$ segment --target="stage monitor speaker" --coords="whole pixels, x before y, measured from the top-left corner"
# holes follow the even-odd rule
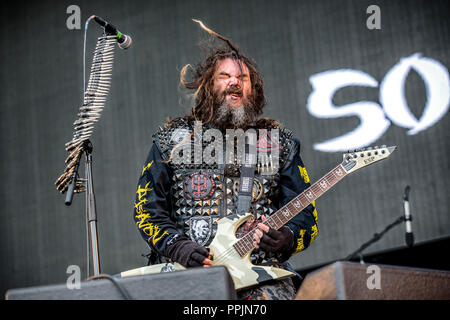
[[[13,289],[7,291],[6,300],[124,300],[127,294],[130,299],[143,300],[236,300],[236,293],[232,279],[227,269],[221,266],[207,268],[191,268],[187,270],[121,278],[111,278],[115,281],[107,279],[100,279],[81,282],[80,289],[71,289],[65,284]]]
[[[450,300],[450,272],[446,271],[395,266],[363,264],[347,262],[337,262],[307,274],[296,296],[296,300]]]

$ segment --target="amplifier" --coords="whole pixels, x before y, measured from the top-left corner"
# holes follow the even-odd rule
[[[112,277],[81,282],[80,289],[69,289],[66,284],[61,284],[7,290],[6,295],[6,300],[120,300],[128,298],[139,300],[233,300],[237,299],[233,281],[227,269],[221,266],[206,268],[190,268],[186,270],[121,278]]]
[[[363,264],[348,262],[337,262],[307,274],[296,296],[296,300],[418,300],[450,300],[450,272],[437,270],[395,266],[387,265]]]

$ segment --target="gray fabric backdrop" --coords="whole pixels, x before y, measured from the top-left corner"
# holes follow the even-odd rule
[[[67,278],[66,270],[69,265],[78,265],[86,278],[85,194],[75,196],[72,206],[66,208],[63,196],[55,190],[54,181],[64,171],[66,154],[64,144],[72,138],[72,126],[82,99],[82,80],[83,30],[68,30],[66,8],[73,3],[81,8],[81,26],[92,13],[102,16],[133,37],[133,47],[127,51],[117,50],[111,89],[105,109],[93,135],[94,181],[97,204],[102,271],[111,274],[145,265],[146,244],[140,237],[132,219],[132,210],[138,176],[151,144],[150,136],[167,116],[186,114],[189,105],[178,85],[179,70],[186,64],[198,62],[202,54],[196,44],[207,36],[190,18],[199,18],[216,31],[229,37],[257,62],[264,77],[268,102],[266,116],[278,119],[302,140],[302,155],[312,181],[318,179],[341,161],[341,154],[317,151],[313,145],[353,130],[359,123],[359,117],[349,116],[332,119],[318,119],[305,108],[312,89],[309,77],[328,70],[353,69],[367,73],[379,82],[377,87],[347,87],[336,93],[332,101],[337,106],[365,100],[380,104],[380,82],[401,58],[417,53],[440,62],[446,69],[449,64],[449,39],[448,1],[375,1],[381,11],[381,30],[369,30],[365,24],[370,15],[365,12],[372,1],[220,1],[38,1],[16,5],[2,1],[0,25],[2,31],[0,144],[2,151],[0,170],[0,292],[13,288],[64,282]],[[443,117],[429,128],[414,135],[407,135],[407,129],[393,123],[374,144],[398,145],[398,150],[391,158],[348,177],[317,202],[319,217],[319,236],[309,249],[291,259],[295,268],[300,269],[344,257],[403,213],[402,195],[406,184],[411,186],[411,207],[416,241],[421,242],[450,235],[449,198],[449,116],[445,112]],[[406,78],[404,90],[409,107],[416,118],[420,118],[427,100],[427,90],[421,77],[413,70]],[[404,246],[404,228],[397,227],[369,249],[367,253]],[[93,47],[102,30],[92,22],[88,31],[87,60],[90,66]],[[84,175],[84,161],[80,172]]]

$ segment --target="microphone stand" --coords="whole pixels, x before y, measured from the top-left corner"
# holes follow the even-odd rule
[[[101,272],[100,267],[100,262],[98,241],[97,222],[96,203],[95,199],[92,169],[92,156],[93,146],[89,139],[84,141],[82,148],[82,152],[84,152],[86,159],[85,164],[86,186],[86,221],[89,228],[90,250],[92,254],[93,270],[94,276],[98,276]],[[72,200],[78,173],[78,169],[81,156],[80,156],[76,165],[74,174],[73,174],[71,183],[67,191],[65,204],[70,207]],[[89,258],[87,259],[88,267],[88,276],[90,272],[89,263]]]
[[[79,118],[74,123],[75,130],[73,139],[66,144],[66,150],[71,152],[69,156],[66,160],[68,164],[65,171],[56,181],[57,189],[62,193],[67,192],[65,202],[67,206],[71,205],[74,193],[86,191],[86,229],[89,229],[88,234],[87,246],[89,247],[89,242],[92,255],[94,277],[100,275],[100,263],[98,241],[96,207],[92,171],[92,153],[93,147],[88,138],[92,131],[94,122],[100,118],[100,114],[104,106],[110,85],[114,54],[114,44],[118,43],[120,48],[126,49],[130,46],[132,41],[130,37],[123,34],[112,25],[97,16],[91,15],[85,23],[84,42],[83,71],[83,86],[84,94],[83,105],[80,109]],[[104,32],[103,36],[99,37],[97,43],[94,53],[91,70],[91,76],[85,89],[85,69],[86,35],[89,22],[93,19],[104,28]],[[78,179],[78,171],[82,152],[86,157],[85,179]],[[87,264],[87,273],[90,274],[90,260],[88,251]],[[66,190],[66,185],[69,180],[70,182]],[[83,181],[86,183],[84,191]],[[74,156],[77,157],[75,161]]]
[[[363,263],[362,255],[361,252],[374,243],[381,239],[383,235],[389,231],[390,229],[406,220],[404,215],[402,215],[393,222],[387,226],[384,230],[379,233],[375,233],[372,239],[371,239],[365,243],[358,249],[354,252],[346,257],[344,260],[350,260],[354,258],[357,254],[360,258],[361,263]]]

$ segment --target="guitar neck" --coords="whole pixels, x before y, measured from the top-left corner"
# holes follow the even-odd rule
[[[278,230],[310,204],[334,186],[338,182],[347,175],[347,174],[342,165],[340,164],[316,182],[303,192],[289,202],[266,220],[265,224],[274,229]]]
[[[271,228],[278,230],[310,204],[326,192],[348,174],[341,163],[340,164],[312,185],[281,208],[267,219],[264,223]],[[254,249],[253,242],[253,235],[255,230],[252,230],[240,239],[233,245],[242,258],[244,256],[250,251]]]
[[[294,217],[311,203],[322,195],[348,174],[366,166],[373,164],[390,156],[397,146],[388,147],[384,146],[374,148],[370,147],[363,149],[351,151],[343,155],[343,162],[320,179],[303,192],[297,196],[263,222],[271,228],[278,230],[290,220]],[[233,246],[238,253],[243,257],[249,252],[254,249],[253,242],[253,237],[255,228],[237,241]]]

